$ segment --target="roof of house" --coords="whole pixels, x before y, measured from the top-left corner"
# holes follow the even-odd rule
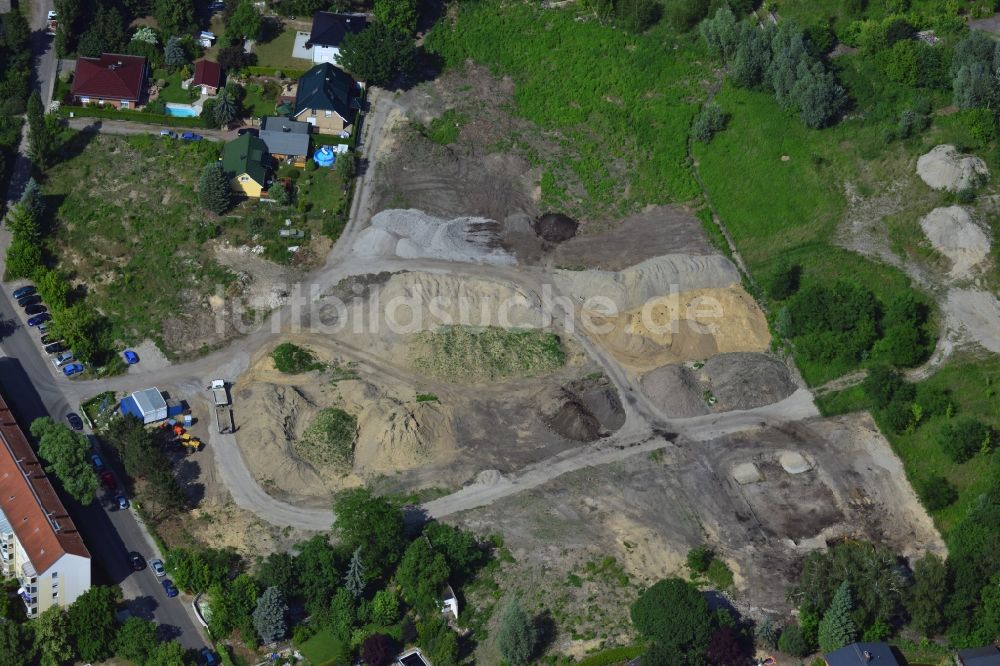
[[[45,474],[32,448],[5,401],[0,397],[0,468],[0,509],[24,550],[36,574],[44,573],[64,555],[71,554],[90,559],[90,555],[80,535]]]
[[[879,642],[877,643],[854,643],[824,655],[828,666],[900,666],[893,654],[889,644]]]
[[[351,15],[319,11],[314,14],[311,33],[309,38],[305,45],[307,49],[315,45],[333,47],[338,47],[346,35],[360,33],[367,25],[367,18],[362,14]]]
[[[333,110],[347,122],[353,118],[353,111],[357,108],[356,101],[357,84],[353,78],[342,70],[328,63],[322,63],[308,70],[298,81],[294,113],[296,117],[307,109]]]
[[[78,96],[133,100],[138,100],[141,96],[146,77],[146,57],[104,53],[98,58],[79,57],[76,62],[76,68],[72,88],[72,94]]]
[[[266,163],[267,147],[259,138],[247,133],[224,146],[222,161],[223,169],[230,178],[244,174],[248,175],[261,186],[265,185],[267,167]]]
[[[1000,666],[1000,650],[995,646],[990,645],[984,647],[960,650],[956,653],[962,666]]]
[[[310,124],[302,122],[294,121],[284,117],[272,116],[263,119],[259,138],[264,142],[270,154],[287,155],[304,155],[308,154]]]
[[[195,68],[193,86],[203,85],[218,88],[221,81],[221,67],[218,63],[205,59],[200,59],[195,62]]]
[[[137,406],[143,414],[150,414],[166,408],[166,402],[161,393],[157,388],[150,388],[135,392],[131,396]]]

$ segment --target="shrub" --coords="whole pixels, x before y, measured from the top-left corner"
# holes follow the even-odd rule
[[[289,342],[279,345],[270,353],[276,369],[283,373],[296,374],[314,370],[321,370],[326,366],[317,361],[314,352]]]
[[[714,558],[714,554],[710,547],[706,545],[702,545],[692,549],[688,552],[686,560],[688,568],[697,573],[705,573],[708,569]]]
[[[718,559],[713,559],[706,572],[706,576],[711,583],[719,590],[725,590],[731,587],[734,581],[732,572],[724,562]]]
[[[782,263],[775,271],[767,282],[767,290],[770,297],[775,300],[784,300],[795,294],[799,288],[801,278],[802,270],[801,266],[797,264]]]
[[[645,31],[659,21],[662,11],[661,5],[653,0],[618,0],[615,6],[615,13],[619,24],[628,31],[637,34]]]
[[[691,30],[708,15],[710,4],[709,0],[675,0],[667,5],[664,12],[668,23],[679,32],[687,32]]]
[[[296,453],[313,463],[320,465],[334,465],[341,468],[349,468],[353,461],[354,442],[357,430],[357,418],[339,408],[327,408],[319,411],[315,418],[303,434],[302,440],[295,444]]]
[[[705,106],[694,120],[692,124],[692,134],[697,141],[707,143],[711,140],[715,133],[724,129],[727,123],[728,117],[717,104],[710,104]]]
[[[785,627],[780,634],[778,641],[778,649],[785,653],[795,657],[803,658],[812,652],[811,646],[807,642],[799,625],[792,624]]]
[[[937,511],[951,505],[957,500],[958,494],[956,486],[943,476],[937,475],[931,475],[917,482],[916,487],[917,493],[928,511]]]
[[[967,461],[981,450],[989,450],[992,446],[992,433],[989,427],[976,419],[969,417],[964,417],[943,424],[938,435],[938,443],[944,453],[954,462],[959,464]]]

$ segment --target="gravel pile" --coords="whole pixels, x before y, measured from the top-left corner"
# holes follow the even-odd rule
[[[764,354],[754,353],[726,353],[714,356],[706,361],[702,371],[707,378],[716,399],[716,409],[722,411],[750,409],[779,402],[793,393],[797,388],[786,365],[778,359]]]
[[[706,401],[703,388],[691,369],[682,365],[665,365],[643,375],[641,379],[641,386],[647,397],[669,417],[681,418],[697,416],[710,413],[710,409]]]
[[[381,211],[372,218],[371,226],[359,234],[352,251],[355,255],[363,257],[396,257],[410,259],[424,258],[437,260],[500,265],[516,265],[516,258],[500,246],[500,228],[496,222],[485,218],[463,217],[448,220],[431,216],[416,209],[400,210]]]
[[[960,154],[954,145],[943,144],[935,147],[930,151],[918,158],[917,167],[917,173],[926,184],[935,189],[955,192],[972,187],[982,178],[988,176],[988,170],[983,160],[975,156]]]
[[[919,222],[932,247],[953,262],[951,273],[953,277],[965,277],[972,268],[988,257],[990,250],[990,238],[986,231],[977,224],[966,209],[960,206],[948,206],[934,209]]]

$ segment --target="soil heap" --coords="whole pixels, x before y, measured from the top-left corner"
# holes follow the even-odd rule
[[[966,277],[971,269],[988,257],[990,250],[990,237],[972,218],[968,211],[961,206],[937,207],[920,220],[921,227],[933,247],[952,262],[951,276],[956,277]]]
[[[943,144],[935,147],[930,151],[918,158],[917,167],[917,173],[926,184],[934,189],[957,192],[974,186],[979,179],[988,176],[988,170],[983,160],[975,156],[960,154],[955,146],[947,144]]]

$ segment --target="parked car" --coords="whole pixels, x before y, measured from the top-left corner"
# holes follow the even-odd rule
[[[70,377],[76,374],[82,373],[84,370],[84,366],[79,363],[72,363],[63,367],[63,372],[66,377]]]
[[[28,294],[18,298],[17,301],[18,306],[25,308],[32,305],[41,303],[42,299],[39,295],[35,294]]]
[[[56,342],[60,342],[61,340],[54,336],[55,335],[51,336],[47,334],[43,334],[40,339],[41,345],[48,345]]]
[[[38,325],[37,329],[40,334],[44,335],[48,333],[49,329],[48,325],[44,323]],[[30,322],[29,320],[29,324],[30,326]]]
[[[200,663],[204,666],[217,666],[219,663],[219,658],[211,649],[206,647],[200,651],[201,661]]]
[[[113,475],[110,471],[104,471],[100,473],[100,477],[103,484],[109,491],[113,491],[117,489],[117,483]]]
[[[162,137],[167,137],[176,139],[177,135],[175,131],[169,130],[165,130],[165,129],[160,131],[159,135]]]
[[[128,349],[123,352],[124,361],[129,365],[135,364],[139,362],[139,358],[136,352]]]
[[[160,582],[165,591],[168,597],[172,598],[178,596],[179,592],[170,579],[166,579]]]
[[[76,360],[72,352],[64,352],[52,359],[52,363],[54,367],[59,368],[68,364]]]
[[[204,137],[198,134],[191,132],[185,132],[181,135],[181,139],[185,140],[194,141],[201,141]]]
[[[68,422],[71,428],[78,431],[83,429],[83,422],[81,418],[78,414],[72,412],[66,415],[67,422]]]
[[[26,285],[16,289],[12,293],[12,298],[17,299],[36,293],[36,287],[32,285]]]
[[[249,134],[253,136],[259,136],[259,130],[256,128],[246,127],[242,127],[237,130],[237,135],[242,136],[246,134]]]
[[[130,552],[128,557],[131,567],[133,571],[140,571],[146,568],[146,563],[142,556],[137,552]]]
[[[104,466],[103,461],[100,456],[96,453],[90,453],[90,459],[95,468],[96,472],[100,472],[104,471]]]
[[[120,494],[115,497],[115,499],[118,509],[123,510],[128,508],[129,504],[128,499],[122,494]]]
[[[33,304],[25,307],[25,314],[29,316],[39,315],[47,312],[47,308],[43,305],[39,304]]]
[[[49,10],[47,13],[47,20],[50,21],[57,20],[58,16],[57,12],[54,10]]]
[[[50,344],[43,346],[43,350],[48,354],[60,353],[66,350],[61,342],[55,342]]]
[[[165,576],[165,571],[163,563],[161,559],[156,558],[149,560],[148,564],[151,570],[155,576],[160,577]]]
[[[28,326],[32,327],[37,326],[43,324],[51,319],[51,315],[45,311],[44,313],[38,314],[29,318],[27,321]],[[47,327],[41,332],[45,332],[48,330]],[[41,328],[38,330],[42,330]]]

